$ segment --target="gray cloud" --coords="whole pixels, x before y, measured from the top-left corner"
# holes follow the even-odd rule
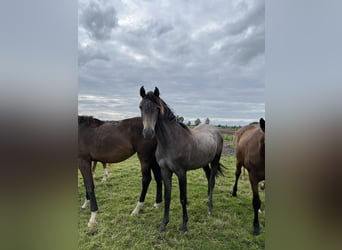
[[[117,20],[115,8],[111,6],[103,8],[96,2],[90,2],[81,13],[80,18],[80,22],[83,27],[88,31],[91,38],[97,40],[104,41],[102,40],[107,40],[111,38],[111,31],[118,25]]]
[[[87,63],[93,60],[99,60],[110,61],[110,58],[103,52],[95,48],[89,47],[91,46],[85,46],[87,47],[83,48],[79,45],[78,54],[78,62],[79,66],[82,66]]]
[[[230,57],[231,62],[243,65],[247,64],[256,57],[260,55],[264,55],[265,50],[265,46],[264,27],[254,27],[250,29],[249,34],[248,34],[237,42],[233,42],[229,41],[221,47],[219,51]]]
[[[252,5],[250,7],[244,2],[240,2],[240,3],[237,8],[237,10],[239,10],[243,12],[245,12],[246,13],[236,20],[227,23],[226,26],[226,30],[229,35],[237,35],[243,32],[250,27],[264,26],[265,6],[265,2],[261,0],[262,1],[254,1]]]
[[[174,27],[169,23],[166,23],[161,20],[158,20],[152,19],[147,21],[145,22],[147,23],[143,23],[136,27],[128,31],[133,34],[140,37],[145,37],[158,38],[164,34],[173,30]]]
[[[265,98],[264,93],[264,70],[265,66],[264,45],[265,34],[264,21],[264,1],[240,1],[241,4],[233,5],[231,1],[200,2],[190,1],[166,1],[162,3],[158,1],[141,2],[132,0],[124,3],[114,0],[110,3],[115,7],[118,26],[111,30],[112,38],[100,43],[89,41],[88,30],[84,30],[83,25],[79,31],[80,48],[79,53],[79,109],[81,113],[97,116],[104,119],[122,119],[139,114],[139,89],[142,84],[148,91],[158,86],[165,101],[180,115],[188,119],[192,117],[216,117],[218,123],[224,124],[227,120],[241,119],[246,121],[255,120],[264,115]],[[80,7],[80,17],[86,12],[87,0],[84,0],[85,4]],[[110,102],[112,98],[116,103]],[[100,9],[108,9],[101,6]]]
[[[230,57],[231,62],[236,64],[245,65],[255,58],[261,55],[263,56],[265,51],[265,26],[264,22],[265,12],[265,1],[255,1],[249,6],[244,2],[240,2],[236,9],[245,14],[235,20],[227,22],[224,27],[224,35],[221,39],[221,46],[219,46],[218,51],[221,52]]]

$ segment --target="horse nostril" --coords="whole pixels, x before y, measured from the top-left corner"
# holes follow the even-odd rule
[[[145,139],[152,139],[154,135],[154,130],[150,128],[145,129],[143,131],[143,135]]]

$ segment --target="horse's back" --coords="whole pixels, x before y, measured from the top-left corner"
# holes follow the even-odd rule
[[[219,138],[222,137],[218,129],[215,127],[211,125],[204,124],[202,125],[201,125],[194,127],[191,131],[194,133],[208,135],[208,134],[215,137]]]
[[[236,132],[236,136],[235,140],[236,144],[236,153],[237,161],[243,164],[244,167],[251,171],[260,171],[264,170],[265,166],[264,145],[264,133],[259,126],[253,125],[249,125],[242,128]]]
[[[212,143],[218,145],[221,143],[222,143],[223,139],[219,131],[216,127],[209,125],[204,124],[196,127],[191,130],[194,137],[197,138],[205,143]]]
[[[206,162],[206,164],[212,161],[216,157],[221,155],[223,144],[223,140],[221,135],[217,128],[213,126],[207,125],[201,125],[191,129],[191,132],[193,139],[195,145],[192,148],[193,162]],[[208,159],[202,159],[206,157]]]
[[[136,152],[134,142],[142,130],[141,120],[138,118],[132,118],[120,121],[106,121],[95,127],[85,127],[79,126],[79,154],[88,155],[91,159],[106,162],[114,163],[123,161],[132,155]]]

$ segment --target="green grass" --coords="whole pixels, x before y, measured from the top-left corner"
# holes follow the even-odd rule
[[[252,236],[252,223],[253,219],[252,196],[249,180],[239,180],[238,197],[231,197],[230,193],[234,184],[235,156],[222,156],[221,161],[225,168],[225,176],[217,177],[213,197],[213,211],[211,216],[207,216],[207,181],[202,169],[187,172],[188,207],[188,230],[187,234],[181,234],[178,230],[182,222],[182,214],[179,199],[178,179],[174,174],[173,181],[170,214],[170,220],[165,232],[159,234],[157,230],[162,221],[163,213],[163,205],[157,209],[152,208],[155,198],[156,186],[153,178],[145,200],[144,208],[137,217],[129,215],[136,205],[141,189],[141,175],[139,162],[136,155],[125,161],[108,167],[109,175],[107,182],[101,182],[103,172],[101,164],[97,167],[95,181],[95,188],[99,209],[97,217],[97,223],[91,230],[86,227],[91,213],[89,208],[79,212],[79,249],[220,249],[265,249],[265,213],[258,214],[262,233],[258,236]],[[80,207],[85,199],[85,191],[81,174],[79,173],[78,187],[79,193],[78,198]],[[263,212],[265,196],[264,192],[260,192]]]
[[[231,134],[224,134],[223,137],[224,140],[227,141],[233,141],[233,135]]]

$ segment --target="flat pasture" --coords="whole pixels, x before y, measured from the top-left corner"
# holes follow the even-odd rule
[[[109,179],[105,182],[101,181],[103,173],[102,165],[97,166],[95,178],[95,190],[99,208],[96,225],[92,228],[86,227],[91,213],[89,209],[81,210],[80,208],[85,198],[85,191],[81,174],[78,174],[79,234],[78,243],[80,249],[235,249],[265,249],[265,191],[260,191],[261,205],[262,210],[259,216],[261,232],[257,237],[252,235],[253,210],[252,205],[252,194],[248,178],[244,180],[240,179],[238,189],[238,197],[232,197],[231,193],[235,178],[235,159],[232,147],[232,129],[226,133],[221,132],[225,140],[225,149],[221,158],[221,162],[225,167],[225,176],[220,176],[216,179],[216,183],[213,195],[213,212],[211,216],[207,216],[207,181],[203,170],[199,169],[187,173],[188,207],[188,232],[182,235],[178,230],[182,221],[182,216],[177,177],[173,175],[171,204],[170,211],[170,221],[165,232],[159,233],[157,230],[162,221],[163,213],[163,204],[157,209],[153,208],[156,189],[154,179],[152,179],[145,201],[145,205],[139,215],[135,216],[130,215],[136,204],[141,190],[141,175],[139,162],[136,155],[123,162],[109,166]]]

